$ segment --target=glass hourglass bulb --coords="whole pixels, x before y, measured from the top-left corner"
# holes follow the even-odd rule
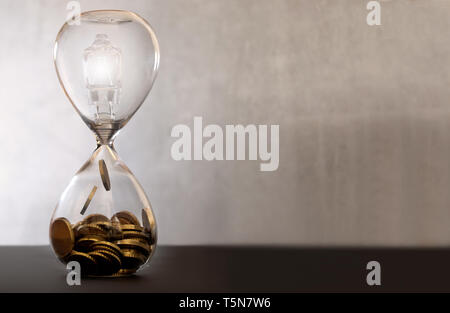
[[[129,275],[140,269],[153,255],[156,245],[157,238],[155,218],[149,201],[143,189],[129,169],[119,158],[113,146],[114,139],[120,129],[124,126],[143,103],[151,89],[159,67],[159,46],[155,35],[150,25],[135,13],[124,11],[101,10],[81,13],[80,24],[65,23],[58,34],[55,45],[54,56],[56,71],[62,87],[73,106],[86,124],[96,135],[97,147],[89,159],[74,176],[62,195],[54,211],[50,225],[50,241],[57,257],[64,263],[76,261],[81,265],[81,275],[96,276],[120,276]]]

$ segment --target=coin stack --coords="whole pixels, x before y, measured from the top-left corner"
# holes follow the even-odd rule
[[[71,261],[79,261],[82,276],[119,276],[132,274],[147,261],[152,252],[156,240],[151,227],[151,213],[149,209],[142,209],[143,226],[133,213],[126,211],[122,211],[115,214],[110,218],[100,214],[93,214],[89,215],[79,222],[73,225],[64,217],[57,218],[52,223],[50,229],[50,237],[53,248],[60,260],[65,264]]]

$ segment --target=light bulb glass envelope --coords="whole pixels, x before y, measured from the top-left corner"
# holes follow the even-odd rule
[[[88,11],[81,14],[80,23],[64,24],[57,36],[54,53],[56,70],[61,84],[68,98],[85,123],[90,127],[97,137],[97,148],[89,159],[74,176],[62,195],[53,213],[50,224],[50,240],[56,255],[64,264],[77,260],[81,267],[81,274],[91,276],[122,276],[132,274],[146,265],[155,251],[157,238],[156,223],[151,205],[142,187],[128,168],[119,158],[113,146],[114,137],[139,108],[151,90],[159,65],[159,50],[156,37],[150,25],[143,19],[134,13],[126,11],[108,11]]]
[[[107,10],[109,11],[93,11],[82,13],[79,23],[64,24],[57,37],[54,52],[54,57],[56,69],[59,79],[68,97],[82,118],[101,140],[110,140],[120,128],[124,126],[144,101],[151,89],[159,67],[159,45],[154,32],[149,24],[143,18],[132,12]]]

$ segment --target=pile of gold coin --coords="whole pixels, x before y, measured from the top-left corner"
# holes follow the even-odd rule
[[[100,214],[92,214],[75,224],[71,224],[68,219],[61,217],[54,220],[50,228],[50,237],[53,248],[60,260],[65,264],[71,261],[79,261],[82,276],[115,276],[130,275],[146,262],[152,252],[156,240],[150,217],[152,216],[149,209],[142,209],[142,226],[134,214],[128,211],[122,211],[115,214],[110,218]]]

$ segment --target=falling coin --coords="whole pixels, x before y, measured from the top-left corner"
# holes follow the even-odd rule
[[[104,160],[102,159],[100,160],[99,161],[99,169],[101,178],[104,186],[107,191],[108,191],[111,189],[111,185],[109,176],[106,164]]]
[[[80,213],[81,215],[85,215],[84,214],[88,207],[90,203],[96,192],[97,188],[97,186],[94,186],[85,203]]]
[[[67,219],[63,218],[57,218],[52,224],[50,230],[50,236],[53,248],[58,257],[63,258],[71,252],[73,248],[75,239],[71,224]]]

